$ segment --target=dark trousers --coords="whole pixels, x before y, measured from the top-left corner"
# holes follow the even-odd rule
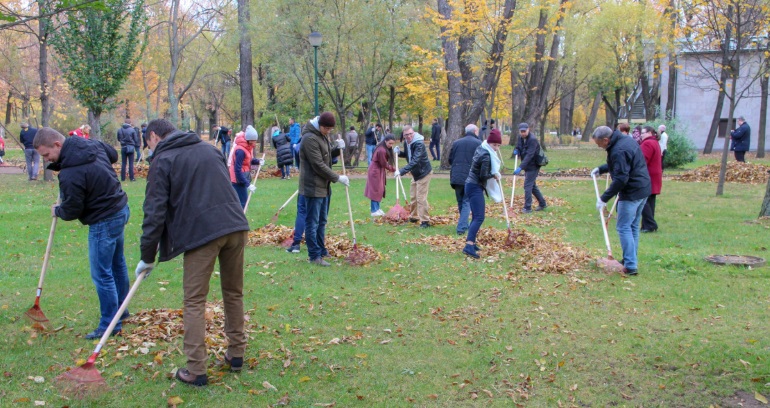
[[[433,160],[439,160],[440,162],[440,141],[438,140],[431,139],[429,147],[430,152],[433,158]],[[434,146],[435,148],[435,154],[434,151]]]
[[[121,150],[122,163],[121,168],[121,181],[125,181],[126,177],[126,165],[128,160],[128,174],[131,181],[135,181],[134,172],[134,159],[135,153],[126,153],[124,147]]]
[[[465,188],[465,195],[469,203],[472,214],[471,222],[468,230],[467,241],[476,243],[476,236],[485,219],[485,207],[484,190],[481,185],[474,183],[466,183]]]
[[[745,162],[745,151],[735,151],[734,153],[735,159],[736,161],[741,162]]]
[[[526,170],[525,177],[524,185],[525,197],[525,202],[524,209],[531,210],[532,200],[532,196],[534,195],[538,202],[540,207],[546,207],[546,202],[544,198],[536,184],[536,180],[539,172],[539,168],[535,168],[531,170]]]
[[[642,211],[642,216],[641,229],[644,231],[655,231],[659,228],[654,218],[655,212],[656,199],[657,195],[653,194],[648,197]]]
[[[299,194],[297,198],[297,214],[295,220],[294,232],[294,236],[292,245],[298,245],[300,244],[305,231],[305,219],[307,213],[305,195]]]
[[[246,203],[248,199],[248,184],[244,185],[243,185],[236,183],[231,183],[238,196],[242,208],[245,208]]]

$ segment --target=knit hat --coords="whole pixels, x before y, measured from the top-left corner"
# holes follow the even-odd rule
[[[518,127],[520,131],[524,130],[528,130],[529,128],[529,127],[528,123],[524,122],[525,123],[520,123]]]
[[[502,144],[502,139],[500,131],[497,129],[492,129],[487,139],[487,143],[491,144],[492,143]]]
[[[250,125],[248,125],[245,132],[245,140],[248,141],[257,141],[259,138],[258,132]]]
[[[329,112],[324,112],[319,116],[319,120],[318,122],[319,126],[329,127],[333,127],[336,125],[336,121],[334,116],[333,113]]]

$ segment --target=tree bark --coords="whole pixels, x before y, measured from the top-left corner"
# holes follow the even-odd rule
[[[396,95],[395,86],[390,85],[389,108],[388,121],[390,131],[394,133],[394,127],[395,105],[395,99]]]
[[[768,97],[769,78],[767,74],[760,78],[761,95],[760,106],[760,116],[758,133],[756,157],[759,158],[764,158],[765,156],[766,129],[767,123]]]
[[[582,141],[585,142],[589,141],[594,129],[594,123],[600,106],[602,101],[602,93],[599,91],[594,99],[590,113],[584,130],[582,136]]]
[[[760,212],[759,217],[770,217],[770,177],[768,177],[768,181],[767,185],[766,190]],[[768,171],[769,176],[770,175],[770,171]]]
[[[11,124],[11,117],[13,105],[12,102],[12,93],[9,89],[6,104],[5,121],[3,122],[7,125]]]
[[[101,112],[96,113],[89,109],[87,114],[88,118],[88,122],[91,127],[90,139],[97,140],[102,140],[101,128],[100,121]]]
[[[48,36],[50,32],[51,24],[50,18],[46,17],[41,17],[38,22],[39,30],[38,36],[39,44],[39,62],[38,67],[40,83],[41,122],[41,127],[48,127],[51,112],[48,77]],[[44,181],[53,181],[53,172],[47,168],[50,161],[44,160]],[[38,0],[38,7],[41,15],[47,13],[48,7],[47,0]]]
[[[238,0],[238,21],[240,34],[239,45],[239,74],[241,105],[241,125],[244,129],[247,125],[254,125],[254,107],[252,71],[253,67],[252,62],[252,47],[250,31],[250,17],[249,0]]]

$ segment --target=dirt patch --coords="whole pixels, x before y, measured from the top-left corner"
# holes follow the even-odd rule
[[[728,397],[723,400],[723,408],[766,408],[769,406],[767,404],[756,399],[754,393],[743,391],[737,391],[733,396]],[[762,398],[766,398],[763,395]]]

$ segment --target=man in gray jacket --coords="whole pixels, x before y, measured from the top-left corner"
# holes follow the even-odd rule
[[[410,221],[415,222],[420,221],[420,228],[426,228],[430,227],[428,196],[429,189],[432,171],[432,167],[426,149],[423,136],[415,132],[411,126],[408,125],[403,128],[403,135],[405,139],[406,151],[400,152],[398,156],[407,158],[408,164],[399,170],[395,177],[400,177],[408,173],[412,174],[413,180],[410,185],[411,214]]]
[[[241,371],[246,343],[244,328],[243,285],[244,248],[249,227],[238,198],[231,184],[224,156],[218,149],[202,141],[195,133],[178,130],[166,119],[156,119],[149,123],[146,131],[148,147],[154,152],[148,176],[144,206],[143,234],[140,241],[141,259],[136,270],[137,275],[146,270],[152,270],[158,251],[158,262],[168,261],[183,253],[184,327],[184,352],[187,358],[187,367],[178,370],[176,376],[179,381],[194,386],[207,385],[207,356],[205,340],[206,320],[204,314],[210,279],[217,259],[219,259],[220,281],[225,313],[225,333],[228,339],[228,348],[223,358],[233,371]]]

